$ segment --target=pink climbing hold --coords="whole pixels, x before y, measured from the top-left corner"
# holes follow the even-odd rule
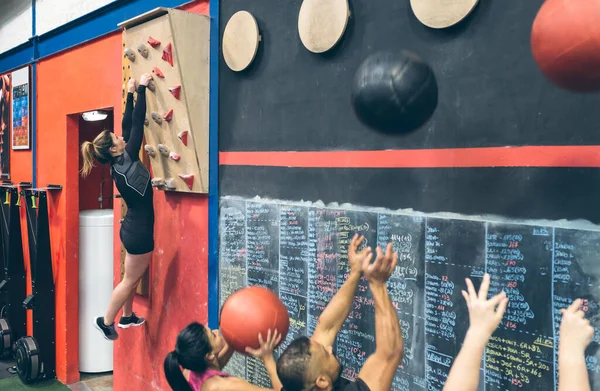
[[[168,122],[171,121],[173,114],[173,109],[170,109],[165,115],[164,113],[163,119]]]
[[[181,158],[182,157],[178,154],[173,152],[171,152],[169,156],[171,159],[175,161],[179,161]]]
[[[173,66],[172,47],[171,43],[169,43],[163,50],[162,59],[169,63],[172,67]]]
[[[188,139],[189,131],[185,130],[187,131],[181,131],[178,135],[178,137],[182,142],[186,147],[188,144]]]
[[[180,96],[181,87],[180,85],[178,86],[170,87],[168,88],[170,93],[177,99],[179,100]]]
[[[193,188],[194,176],[193,174],[179,174],[178,176],[186,183],[190,190],[194,189]]]
[[[155,39],[151,36],[150,35],[147,42],[154,48],[160,45],[161,43],[161,41]]]
[[[164,78],[164,75],[161,70],[157,67],[153,67],[152,72],[153,73],[160,78]]]

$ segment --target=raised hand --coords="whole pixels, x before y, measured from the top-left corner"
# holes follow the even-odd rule
[[[375,260],[372,264],[370,263],[371,257],[364,258],[362,261],[362,270],[363,274],[369,283],[385,283],[394,271],[398,261],[398,254],[392,250],[392,243],[388,243],[385,254],[382,251],[380,247],[376,247],[376,253],[377,255]]]
[[[281,341],[281,334],[278,333],[277,328],[272,335],[272,332],[269,328],[266,341],[263,340],[262,333],[259,333],[258,338],[260,346],[258,349],[253,349],[249,347],[246,347],[245,351],[255,357],[263,360],[268,356],[272,356],[272,352],[278,345]]]
[[[136,83],[135,78],[131,77],[128,82],[127,86],[128,90],[128,92],[132,93],[135,92],[136,87]]]
[[[508,299],[505,292],[501,292],[488,300],[487,297],[490,284],[490,276],[486,273],[484,276],[478,293],[476,293],[474,286],[471,280],[467,278],[466,281],[468,292],[461,291],[468,307],[470,324],[469,328],[469,332],[486,341],[489,339],[500,323],[508,304]]]
[[[141,77],[140,85],[148,86],[148,83],[153,79],[151,75],[148,73],[144,73]]]
[[[365,259],[372,260],[372,251],[371,247],[363,248],[360,252],[356,252],[358,248],[364,240],[364,236],[355,234],[349,246],[348,253],[348,261],[350,268],[351,273],[360,273],[362,269],[362,265]]]
[[[594,328],[590,325],[590,321],[584,317],[584,312],[580,308],[582,304],[582,299],[577,299],[566,309],[561,309],[562,317],[560,328],[560,342],[561,352],[583,355],[587,346],[588,346],[592,339],[594,334]]]

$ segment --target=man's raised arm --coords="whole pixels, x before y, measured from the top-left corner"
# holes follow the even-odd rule
[[[311,339],[325,346],[332,346],[337,335],[350,311],[356,290],[361,277],[361,267],[363,260],[372,258],[372,250],[368,246],[357,254],[357,249],[364,239],[364,236],[359,236],[355,234],[350,244],[348,252],[348,262],[350,266],[350,272],[348,278],[326,307],[319,318],[319,322]]]

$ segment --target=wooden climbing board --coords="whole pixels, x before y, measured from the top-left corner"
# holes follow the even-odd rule
[[[122,68],[123,85],[122,88],[122,112],[124,115],[127,97],[127,82],[131,76],[131,72],[130,65],[127,59],[124,58]],[[143,296],[147,296],[149,292],[149,269],[147,269],[142,278],[137,288],[137,293]],[[120,255],[121,253],[120,266],[120,279],[122,280],[124,276],[124,263],[126,254],[126,250],[121,242],[121,248]],[[144,165],[150,169],[150,164],[147,155],[141,152],[140,153],[140,158]],[[120,220],[121,222],[127,212],[127,205],[123,200],[121,203],[121,216]]]
[[[153,177],[153,186],[161,190],[208,194],[209,58],[209,34],[210,20],[207,16],[168,8],[159,8],[119,24],[123,30],[124,64],[139,83],[142,73],[152,73],[153,80],[147,91],[147,114],[144,150],[150,161]]]

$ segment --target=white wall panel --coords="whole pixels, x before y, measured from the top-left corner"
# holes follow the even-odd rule
[[[36,30],[37,35],[41,35],[71,21],[87,14],[115,1],[116,0],[37,0],[36,5]]]
[[[19,45],[28,41],[32,34],[32,21],[31,0],[0,0],[0,54]]]

